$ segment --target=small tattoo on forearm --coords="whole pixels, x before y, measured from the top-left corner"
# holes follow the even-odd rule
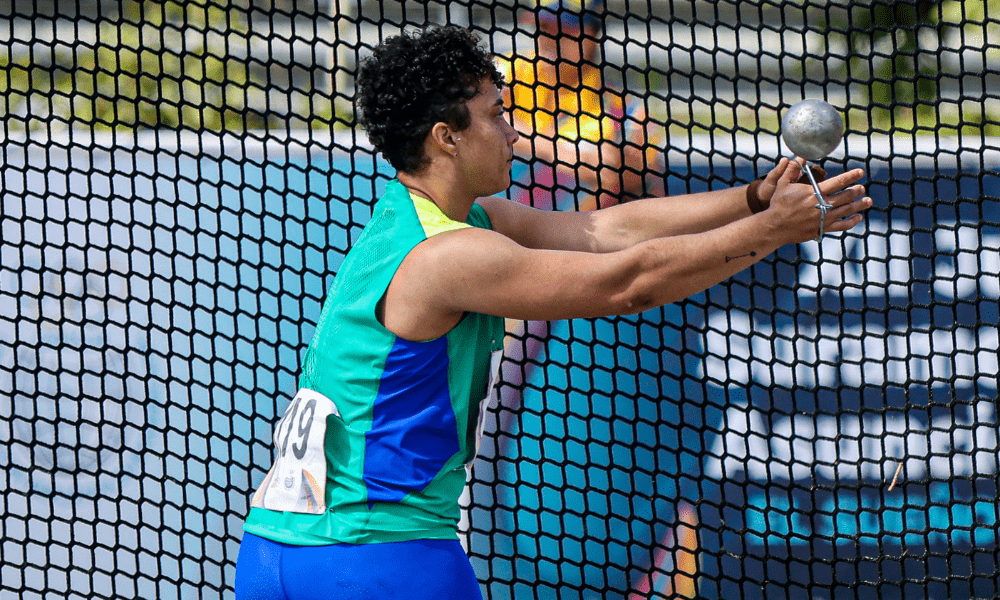
[[[756,251],[752,251],[747,254],[736,256],[725,256],[725,262],[728,263],[734,260],[747,257],[756,257],[757,253]]]

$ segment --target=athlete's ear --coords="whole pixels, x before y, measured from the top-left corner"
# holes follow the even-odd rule
[[[429,135],[433,144],[443,152],[452,156],[457,156],[458,152],[458,143],[462,138],[455,133],[450,126],[443,122],[438,122],[433,126]]]

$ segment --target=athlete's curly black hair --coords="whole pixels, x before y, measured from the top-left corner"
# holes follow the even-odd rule
[[[365,128],[372,144],[398,172],[414,173],[425,167],[427,160],[424,151],[424,141],[434,125],[441,121],[458,131],[467,128],[471,119],[465,103],[478,93],[481,82],[488,77],[498,88],[503,82],[490,54],[472,32],[453,26],[428,28],[418,33],[405,33],[386,39],[361,65],[357,82],[357,104],[360,124]]]

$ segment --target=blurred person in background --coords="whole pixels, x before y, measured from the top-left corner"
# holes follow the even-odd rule
[[[512,196],[515,200],[543,209],[588,210],[609,205],[624,199],[663,194],[661,174],[664,166],[659,136],[651,136],[642,99],[609,84],[602,73],[603,2],[594,0],[540,0],[534,9],[521,13],[520,23],[524,31],[534,31],[534,52],[517,51],[497,63],[507,83],[504,102],[511,112],[513,123],[521,137],[515,146],[516,155],[528,164],[515,169]]]
[[[601,50],[606,41],[604,0],[538,0],[533,7],[519,13],[519,32],[530,36],[531,44],[516,44],[511,55],[497,59],[497,65],[507,85],[503,90],[504,104],[520,137],[514,144],[515,156],[510,197],[523,204],[550,211],[590,211],[639,198],[665,195],[666,127],[647,116],[644,99],[647,89],[633,95],[609,82],[603,71],[607,64]],[[504,432],[514,431],[524,390],[545,387],[547,350],[559,346],[558,355],[567,340],[573,339],[573,324],[568,320],[548,322],[507,319],[499,403],[508,410],[498,412],[497,430]],[[747,203],[753,212],[764,210],[774,190],[772,180],[761,179],[748,186],[716,190],[695,196],[706,207],[724,202],[733,192],[745,190]],[[485,451],[503,457],[515,456],[534,441],[498,435],[495,447]],[[516,511],[493,514],[497,529],[515,536],[519,531],[518,519],[531,520],[530,510],[521,516]],[[587,364],[587,356],[576,356],[573,364]],[[826,172],[814,166],[814,174],[822,181]],[[585,481],[572,481],[573,486],[585,487]],[[517,507],[516,496],[504,500]],[[799,183],[809,182],[804,175]]]
[[[653,135],[641,98],[627,95],[607,82],[602,71],[603,0],[540,0],[533,8],[520,13],[519,26],[534,37],[533,51],[514,51],[510,57],[497,58],[497,66],[508,85],[504,89],[505,106],[520,137],[513,147],[517,158],[512,173],[511,199],[544,210],[592,210],[643,196],[661,196],[664,192],[662,173],[664,169],[660,135]],[[516,388],[529,378],[549,332],[548,323],[508,321],[503,383]],[[519,403],[519,398],[508,397],[503,404],[514,409]]]

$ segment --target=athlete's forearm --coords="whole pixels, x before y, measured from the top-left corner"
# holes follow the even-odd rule
[[[595,237],[600,243],[599,251],[613,251],[623,249],[650,239],[708,232],[751,215],[746,199],[746,186],[742,187],[676,196],[640,199],[616,206],[595,213],[593,222]]]
[[[628,293],[630,300],[629,312],[638,312],[680,300],[705,290],[756,263],[790,240],[775,225],[775,221],[764,215],[757,215],[706,232],[653,239],[642,242],[626,251],[638,255],[637,274]]]

